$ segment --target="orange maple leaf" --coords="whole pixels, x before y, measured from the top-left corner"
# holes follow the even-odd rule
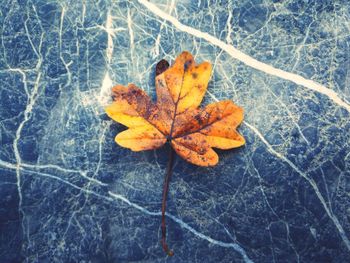
[[[115,139],[116,143],[133,151],[152,150],[160,147],[167,142],[171,144],[176,153],[186,160],[196,165],[203,166],[213,166],[217,164],[219,158],[213,148],[228,149],[239,147],[245,143],[244,139],[236,130],[237,126],[243,121],[243,109],[235,105],[232,101],[228,100],[210,104],[203,109],[198,108],[206,92],[212,69],[210,63],[206,62],[196,65],[192,55],[188,52],[182,52],[176,59],[174,65],[169,68],[168,61],[162,60],[157,64],[156,73],[156,84],[157,102],[153,103],[149,97],[144,91],[132,84],[127,87],[119,85],[112,88],[113,103],[106,108],[106,113],[114,120],[130,128],[118,134]],[[162,210],[162,245],[165,252],[171,256],[175,253],[166,245],[166,229],[165,218],[166,202],[170,179],[172,172],[174,157],[173,151],[171,150],[163,189]]]
[[[236,130],[237,126],[243,121],[243,109],[229,100],[222,101],[210,104],[203,109],[199,106],[206,92],[212,69],[211,64],[207,62],[196,65],[192,55],[185,51],[177,57],[173,66],[169,68],[164,63],[157,70],[156,83],[157,102],[153,103],[149,97],[144,91],[132,84],[127,87],[119,85],[112,88],[113,103],[106,108],[106,113],[114,120],[130,128],[118,134],[115,139],[116,143],[133,151],[151,150],[161,147],[168,141],[172,146],[178,155],[193,164],[201,166],[215,166],[218,162],[218,154],[211,148],[229,149],[241,146],[245,143],[244,139]]]

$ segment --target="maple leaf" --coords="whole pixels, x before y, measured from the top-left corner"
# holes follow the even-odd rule
[[[106,113],[114,120],[130,128],[118,134],[115,139],[116,143],[133,151],[151,150],[161,147],[168,141],[172,146],[178,155],[193,164],[201,166],[213,166],[217,164],[219,157],[212,148],[229,149],[241,146],[245,143],[244,139],[236,130],[237,126],[243,121],[243,108],[236,106],[230,99],[210,104],[201,110],[199,106],[206,92],[212,69],[210,63],[206,62],[196,65],[192,55],[188,52],[182,52],[176,59],[174,65],[169,68],[165,62],[158,64],[155,85],[156,84],[157,102],[153,103],[149,97],[144,91],[132,84],[127,87],[119,85],[112,88],[113,103],[106,108]]]
[[[127,87],[119,85],[112,88],[112,94],[114,102],[105,109],[108,116],[114,120],[128,127],[128,129],[118,134],[115,139],[116,143],[133,151],[139,151],[156,149],[168,142],[179,156],[193,164],[201,166],[215,166],[218,162],[219,158],[213,148],[228,149],[239,147],[245,143],[244,139],[236,130],[237,126],[243,121],[243,109],[229,100],[222,101],[210,104],[203,108],[198,108],[206,92],[212,69],[211,64],[207,61],[196,66],[193,56],[187,51],[180,53],[171,68],[166,60],[162,60],[157,64],[155,81],[157,98],[156,103],[152,102],[149,96],[141,89],[132,84]],[[171,150],[163,189],[162,212],[162,244],[164,251],[172,257],[173,253],[166,244],[166,230],[165,219],[166,201],[174,159],[174,151]]]

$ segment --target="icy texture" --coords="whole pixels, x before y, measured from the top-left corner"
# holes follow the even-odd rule
[[[254,262],[347,262],[350,256],[350,6],[349,1],[256,0],[244,1],[111,1],[57,1],[19,1],[5,0],[0,2],[0,130],[0,262]],[[124,128],[106,117],[102,108],[110,102],[111,85],[133,82],[154,96],[154,65],[162,58],[172,61],[183,49],[192,52],[198,62],[206,60],[213,62],[214,70],[204,103],[230,98],[245,109],[245,121],[238,130],[246,137],[247,144],[238,150],[220,151],[220,163],[214,168],[195,167],[177,157],[168,200],[168,243],[175,253],[174,258],[167,258],[160,246],[160,205],[168,148],[136,154],[115,144],[114,136]]]

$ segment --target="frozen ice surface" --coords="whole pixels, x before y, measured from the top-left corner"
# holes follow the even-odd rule
[[[0,262],[306,262],[349,262],[350,254],[350,4],[348,0],[317,0],[167,1],[129,1],[3,0],[0,4],[0,143]],[[110,101],[110,89],[113,84],[135,83],[154,97],[154,69],[157,62],[164,58],[171,61],[184,49],[193,53],[197,61],[212,61],[214,68],[204,103],[230,98],[245,109],[245,121],[239,129],[248,142],[244,147],[229,151],[220,151],[220,163],[214,168],[196,167],[177,157],[168,200],[168,243],[176,255],[169,259],[160,247],[160,213],[162,186],[166,163],[167,148],[154,151],[134,153],[115,144],[114,136],[124,128],[106,117],[103,109]]]

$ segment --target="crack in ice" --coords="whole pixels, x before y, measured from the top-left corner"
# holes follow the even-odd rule
[[[113,18],[109,11],[108,10],[107,18],[106,22],[105,29],[107,33],[107,44],[106,55],[108,63],[108,66],[111,62],[114,47],[113,38],[115,35],[113,25]]]
[[[103,183],[93,177],[89,177],[87,174],[87,171],[79,170],[75,170],[67,168],[64,168],[57,165],[51,164],[44,164],[46,165],[36,164],[34,165],[25,163],[21,163],[21,167],[28,168],[35,170],[46,169],[53,169],[67,173],[77,173],[81,175],[81,176],[89,181],[103,186],[107,186],[108,184]],[[100,162],[99,164],[98,168],[100,166]],[[94,176],[96,175],[94,172]],[[0,164],[1,166],[1,162]]]
[[[153,54],[153,58],[155,58],[159,56],[159,49],[160,45],[161,33],[165,25],[166,21],[167,20],[163,20],[163,22],[161,23],[158,35],[156,39],[154,47],[151,52]],[[173,0],[172,0],[169,6],[169,14],[171,14],[173,10],[175,5],[175,1]]]
[[[67,63],[64,58],[62,54],[62,40],[63,28],[64,18],[66,10],[66,9],[63,5],[60,19],[59,39],[59,45],[60,55],[60,59],[64,65],[65,68],[67,73],[68,79],[67,84],[66,82],[65,86],[69,86],[71,82],[72,76],[71,78],[72,74],[69,68],[69,66],[73,63],[72,59],[71,61]]]
[[[350,113],[350,105],[346,102],[341,99],[335,91],[328,88],[314,81],[305,78],[299,75],[282,70],[274,67],[265,63],[259,61],[237,49],[233,46],[224,42],[213,36],[207,33],[203,32],[199,30],[183,24],[176,18],[170,15],[159,8],[156,5],[145,0],[139,0],[138,2],[147,8],[151,12],[155,15],[162,18],[170,23],[176,28],[181,31],[185,32],[196,37],[203,39],[227,52],[230,56],[253,68],[274,76],[287,80],[311,90],[318,92],[326,96],[330,99],[335,103],[344,108]]]
[[[18,147],[18,143],[21,137],[21,135],[23,128],[25,124],[30,118],[32,110],[38,97],[39,86],[39,82],[41,77],[41,72],[39,72],[36,79],[33,90],[31,94],[28,98],[28,104],[27,104],[23,114],[24,116],[23,120],[19,125],[17,129],[15,134],[15,138],[13,141],[13,149],[16,161],[16,180],[17,188],[19,199],[18,205],[19,215],[22,215],[23,218],[21,224],[22,230],[24,233],[25,229],[24,222],[25,214],[22,206],[23,202],[22,190],[21,181],[21,177],[20,168],[22,160],[20,154]],[[39,57],[38,67],[40,67],[41,61],[41,57]]]
[[[127,21],[129,33],[130,50],[132,58],[133,58],[134,42],[134,35],[132,25],[133,23],[132,18],[130,13],[130,9],[128,9],[127,17]]]
[[[108,186],[108,184],[102,182],[92,177],[87,176],[87,172],[82,170],[75,170],[67,168],[64,168],[57,165],[51,164],[43,164],[45,165],[37,164],[29,164],[21,162],[18,168],[20,170],[33,173],[35,172],[42,173],[40,170],[51,169],[57,170],[66,173],[75,173],[79,174],[84,178],[91,182],[98,184],[102,186]],[[12,169],[16,170],[17,168],[17,164],[13,163],[6,162],[2,160],[0,160],[0,167],[3,167],[8,169]],[[97,170],[96,170],[94,174],[95,174]],[[99,170],[99,165],[98,168]]]
[[[115,29],[113,26],[113,17],[110,12],[109,10],[108,12],[106,22],[104,29],[106,31],[107,35],[107,46],[106,50],[107,66],[107,70],[104,76],[99,94],[97,98],[99,105],[106,105],[110,100],[110,91],[113,86],[113,82],[111,78],[109,73],[110,67],[111,62],[112,62],[114,47],[113,38],[115,37],[115,33],[121,30],[120,29],[120,28]]]

